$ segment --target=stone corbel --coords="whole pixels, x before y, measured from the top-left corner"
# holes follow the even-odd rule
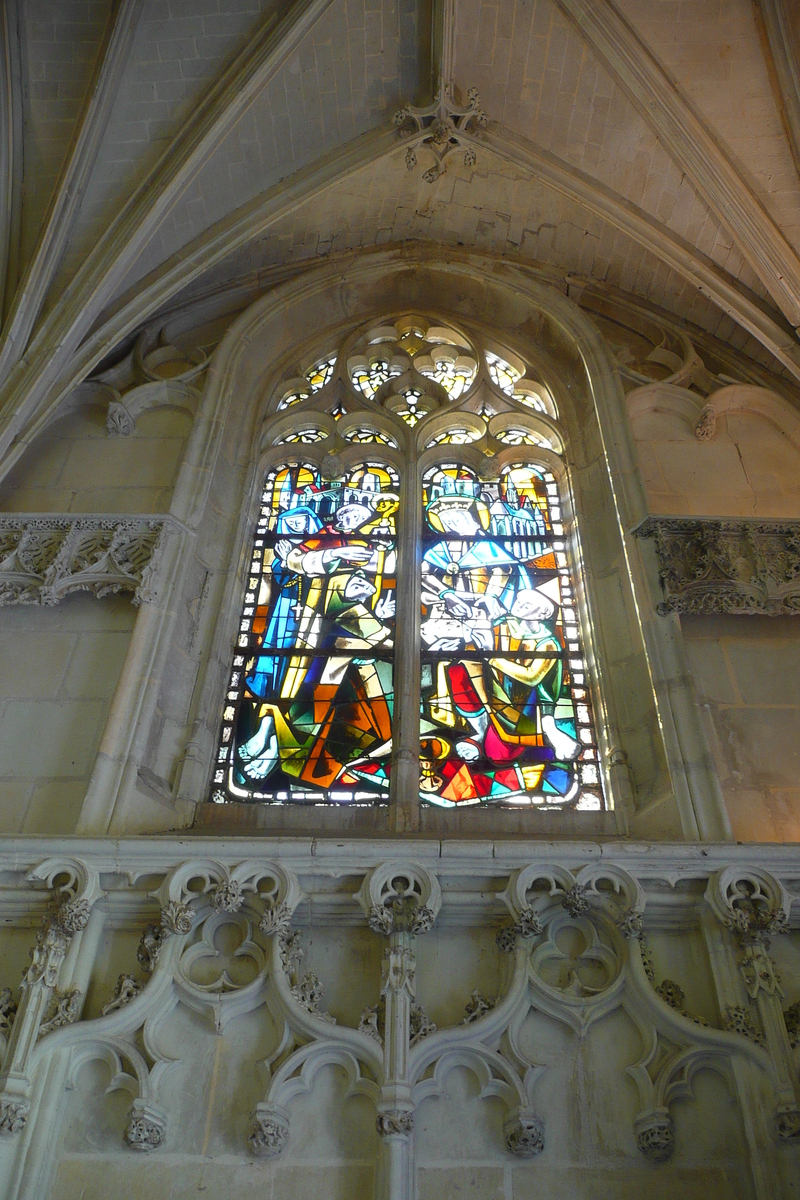
[[[80,937],[89,924],[94,906],[103,895],[96,870],[75,859],[47,859],[27,875],[28,882],[42,882],[55,892],[56,912],[47,917],[37,933],[35,943],[30,953],[31,963],[25,972],[20,987],[20,998],[11,1028],[0,1077],[0,1136],[13,1136],[25,1127],[31,1108],[31,1085],[33,1058],[38,1039],[80,1018],[84,996],[80,989],[72,988],[59,989],[63,965],[74,939]]]
[[[763,615],[800,615],[800,521],[703,519],[653,516],[648,518],[633,531],[635,537],[654,539],[664,599],[656,606],[659,613]]]

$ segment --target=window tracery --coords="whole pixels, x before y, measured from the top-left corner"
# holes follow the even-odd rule
[[[605,805],[575,584],[555,468],[563,448],[553,396],[520,359],[445,325],[412,314],[377,324],[346,339],[338,355],[327,354],[275,388],[273,413],[298,404],[299,421],[278,420],[271,446],[213,777],[212,799],[273,803],[382,804],[390,797],[395,709],[396,630],[401,622],[416,649],[401,660],[421,663],[421,689],[404,699],[419,712],[418,746],[405,752],[420,760],[419,803],[441,807],[485,805],[599,809]],[[397,517],[411,530],[422,564],[422,609],[409,609],[396,585]],[[370,447],[370,461],[356,461],[359,447]],[[303,459],[279,455],[304,446]]]

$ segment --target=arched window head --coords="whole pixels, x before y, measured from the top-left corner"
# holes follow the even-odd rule
[[[212,800],[266,803],[381,805],[400,798],[436,808],[482,807],[598,810],[604,803],[576,584],[577,542],[574,519],[565,520],[558,487],[567,487],[559,458],[565,449],[552,391],[520,356],[438,318],[405,313],[367,325],[345,337],[336,355],[326,346],[296,365],[272,392],[262,438],[268,462],[213,773]],[[402,578],[397,577],[397,529],[403,529]]]

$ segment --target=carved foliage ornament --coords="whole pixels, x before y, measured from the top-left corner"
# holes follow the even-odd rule
[[[134,604],[151,600],[153,572],[161,550],[167,519],[162,517],[114,517],[58,515],[54,516],[32,516],[21,514],[0,517],[0,604],[30,604],[53,605],[72,592],[89,591],[99,597],[122,591],[132,592]]]
[[[725,613],[747,615],[795,615],[800,613],[800,522],[756,520],[729,520],[650,517],[634,531],[636,537],[654,538],[664,599],[656,608],[662,616],[672,612],[692,614]]]

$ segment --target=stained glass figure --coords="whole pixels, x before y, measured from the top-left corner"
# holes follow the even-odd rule
[[[505,467],[496,483],[484,484],[470,468],[455,465],[433,468],[424,479],[425,530],[422,569],[421,799],[437,805],[481,804],[601,807],[596,743],[555,477],[537,466]]]
[[[263,494],[214,777],[213,799],[268,802],[347,803],[385,800],[388,792],[393,702],[393,661],[395,598],[395,516],[398,505],[397,476],[385,466],[366,462],[335,482],[324,482],[315,466],[285,466],[269,474]]]

